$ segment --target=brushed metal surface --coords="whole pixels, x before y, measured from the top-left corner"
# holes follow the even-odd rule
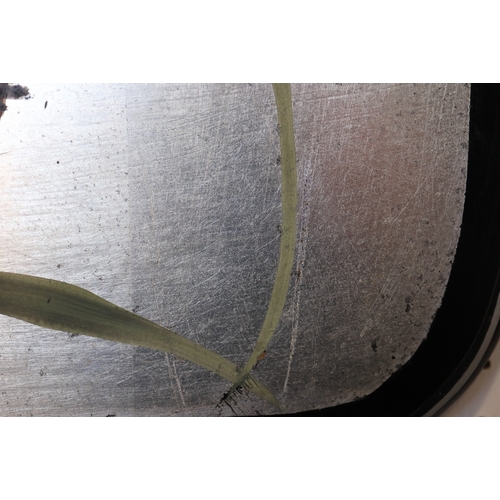
[[[43,84],[20,82],[30,88],[30,100],[10,101],[0,123],[0,269],[62,280],[76,284],[173,330],[243,365],[252,351],[267,309],[277,265],[281,218],[279,148],[276,109],[271,85]],[[263,359],[253,373],[270,388],[291,412],[347,402],[370,393],[411,357],[424,338],[444,293],[460,230],[466,176],[470,87],[466,85],[410,84],[292,84],[299,185],[296,261],[283,317]],[[195,365],[160,352],[47,330],[0,315],[0,415],[194,415],[271,414],[277,410],[252,395],[239,396],[231,407],[215,407],[231,383]]]

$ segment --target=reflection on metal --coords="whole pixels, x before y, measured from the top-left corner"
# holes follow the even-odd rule
[[[280,147],[273,93],[269,85],[41,85],[23,81],[30,89],[30,101],[11,101],[0,123],[0,180],[0,269],[73,283],[172,330],[244,367],[251,354],[270,301],[278,261],[281,223]],[[298,177],[297,233],[292,282],[277,331],[252,374],[275,393],[290,412],[344,403],[369,393],[408,360],[425,337],[446,285],[460,229],[467,160],[469,86],[459,85],[292,85]],[[273,413],[274,408],[253,395],[236,396],[232,408],[213,406],[228,389],[228,383],[193,364],[158,351],[42,329],[10,318],[0,317],[0,413],[4,415],[209,415]]]

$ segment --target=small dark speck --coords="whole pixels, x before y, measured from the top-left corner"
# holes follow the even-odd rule
[[[109,414],[107,415],[105,416],[107,417],[116,417],[116,414]]]
[[[45,110],[47,108],[48,102],[49,101],[45,101],[44,108]]]
[[[375,340],[373,340],[371,344],[371,347],[374,352],[377,352],[378,348],[377,341]]]
[[[411,304],[412,300],[411,296],[407,296],[405,299],[406,306],[405,308],[405,312],[408,313],[411,311],[412,306]]]
[[[57,267],[57,268],[61,268],[62,266],[62,264],[58,264]]]
[[[281,165],[282,160],[281,156],[278,156],[276,160],[276,165],[279,166]]]
[[[483,369],[489,369],[491,366],[491,362],[489,359],[484,366]]]
[[[50,303],[51,299],[50,296],[47,301],[47,303]]]
[[[55,163],[60,164],[60,162],[58,161]]]

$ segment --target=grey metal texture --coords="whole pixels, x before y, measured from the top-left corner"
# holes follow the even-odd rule
[[[0,123],[0,269],[61,280],[78,285],[200,343],[242,366],[248,360],[264,318],[275,277],[279,250],[281,216],[279,142],[276,108],[271,84],[209,84],[40,84],[20,82],[30,88],[31,99],[10,101]],[[295,266],[284,314],[264,357],[252,373],[272,390],[290,413],[350,402],[373,391],[412,356],[425,337],[445,290],[460,231],[466,177],[470,86],[460,84],[294,84],[292,91],[299,185]],[[230,406],[216,406],[231,383],[191,363],[161,352],[48,330],[0,316],[0,415],[136,416],[161,415],[249,415],[277,413],[276,409],[248,393],[237,397]]]

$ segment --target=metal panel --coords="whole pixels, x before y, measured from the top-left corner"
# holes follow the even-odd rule
[[[271,85],[35,84],[24,82],[30,89],[30,100],[7,101],[8,109],[0,120],[0,269],[57,279],[76,284],[192,339],[242,366],[249,357],[265,315],[277,267],[281,221],[279,147],[276,109]],[[443,295],[460,230],[466,175],[470,86],[464,85],[292,84],[299,185],[296,261],[283,317],[264,358],[253,371],[257,379],[269,386],[290,412],[346,403],[371,392],[412,356],[424,338]],[[215,406],[231,383],[191,363],[160,352],[47,330],[0,316],[0,415],[198,415],[271,414],[277,410],[252,395],[237,396],[231,408]]]

